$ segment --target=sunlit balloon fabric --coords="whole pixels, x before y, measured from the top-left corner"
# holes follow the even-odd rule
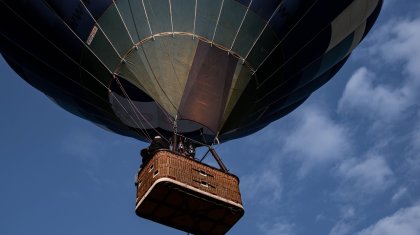
[[[1,18],[1,53],[13,69],[30,84],[44,93],[66,110],[114,132],[144,140],[158,132],[169,137],[174,129],[173,120],[177,120],[177,132],[203,142],[212,141],[216,136],[221,141],[238,138],[255,132],[287,114],[304,102],[313,92],[327,82],[343,65],[353,49],[357,46],[371,28],[381,8],[382,0],[167,0],[121,0],[117,1],[101,0],[42,0],[36,1],[2,0],[0,10]]]

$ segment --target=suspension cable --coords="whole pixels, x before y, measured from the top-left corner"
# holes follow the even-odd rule
[[[126,31],[134,47],[135,43],[131,35],[125,22],[119,10],[116,2],[114,1],[116,0],[112,0],[114,5],[115,5],[115,7],[121,20],[124,25]]]
[[[102,98],[95,93],[78,82],[74,80],[60,71],[53,67],[47,62],[35,55],[16,43],[14,40],[12,40],[2,33],[1,33],[3,37],[4,37],[9,41],[14,44],[19,48],[36,59],[37,60],[51,69],[61,75],[90,93],[104,101]],[[8,6],[7,6],[11,11],[33,30],[40,35],[49,43],[54,46],[58,50],[66,57],[80,68],[84,70],[86,72],[108,90],[108,92],[111,92],[108,87],[101,82],[97,77],[92,74],[78,63],[72,59],[72,58],[59,48],[52,42],[48,39],[43,36],[40,32],[31,25],[24,19]],[[87,103],[98,108],[100,108],[99,107],[93,104],[92,105],[89,101],[83,100]],[[134,129],[136,133],[140,136],[142,136],[137,129]],[[124,110],[126,110],[125,109],[122,104],[120,104]],[[108,111],[104,110],[102,111],[106,112]],[[131,115],[130,118],[132,118]]]
[[[140,123],[143,127],[143,128],[140,128],[139,124],[137,122],[133,117],[130,112],[128,112],[124,106],[118,99],[115,95],[116,94],[111,93],[111,94],[117,102],[123,109],[128,115],[132,122],[136,125],[138,129],[133,129],[137,131],[139,134],[140,136],[144,136],[150,143],[151,141],[151,137],[147,134],[149,133],[145,130],[141,120]],[[140,135],[139,130],[142,134],[143,135]]]
[[[138,129],[134,129],[139,136],[143,136],[149,139],[147,132],[143,130],[133,118],[131,115],[111,92],[108,86],[103,83],[94,75],[85,68],[78,63],[73,59],[65,52],[56,45],[30,24],[21,16],[9,6],[5,4],[8,8],[26,24],[33,30],[49,43],[53,46],[61,53],[70,60],[77,65],[86,72],[100,84],[110,92],[119,104],[129,115],[133,122],[137,125]],[[82,43],[102,64],[110,73],[110,70],[100,59],[85,43],[69,26],[55,11],[49,4],[44,2],[56,15],[71,31]],[[99,97],[98,95],[83,86],[66,75],[65,75],[58,71],[46,62],[42,61],[42,60],[25,49],[18,45],[21,49],[25,51],[29,54],[36,58],[44,64],[73,82],[77,84],[84,89]],[[140,135],[139,130],[142,131],[144,135]],[[7,39],[11,42],[13,40]]]
[[[80,0],[81,2],[97,25],[104,34],[110,44],[114,49],[117,53],[120,58],[122,58],[121,57],[116,49],[110,40],[100,26],[84,3]],[[150,140],[152,140],[151,139],[148,133],[140,128],[137,122],[135,122],[135,123],[139,129],[143,131],[144,136]],[[138,112],[143,118],[150,126],[153,129],[158,133],[160,134],[148,121],[141,113],[137,110]],[[130,104],[132,104],[132,102],[125,91],[123,87],[122,89],[124,94],[125,93],[126,98],[128,99]],[[144,129],[146,129],[135,111],[134,112],[137,118],[140,122]],[[84,41],[80,39],[77,34],[76,35],[82,42],[86,47],[90,49],[84,42]],[[117,83],[122,87],[121,84],[117,78]],[[97,55],[92,51],[93,54],[99,59]],[[136,110],[137,109],[136,107],[134,104],[133,106]],[[117,100],[120,105],[122,105],[122,104]],[[121,19],[122,21],[122,17],[120,14]],[[127,27],[126,30],[128,31]],[[62,18],[60,17],[59,17],[60,19]],[[131,117],[130,117],[131,119],[133,118]],[[130,37],[131,39],[131,34]]]
[[[148,25],[150,32],[150,34],[154,41],[154,39],[153,32],[151,26],[148,16],[146,8],[144,2],[144,0],[141,0],[142,4],[145,14],[145,15]],[[149,3],[150,5],[150,2]]]
[[[284,3],[285,2],[281,1],[274,11],[271,16],[266,23],[258,36],[253,43],[253,44],[244,58],[244,60],[246,60],[253,49],[262,35],[272,19],[278,11],[280,8]]]
[[[95,57],[108,71],[111,76],[113,74],[109,67],[96,55],[96,53],[87,45],[86,45],[85,41],[81,39],[77,33],[67,24],[55,10],[46,0],[42,0],[45,5],[55,14],[58,19],[62,21],[62,22],[82,44],[85,48],[89,50]],[[42,37],[46,40],[48,41],[55,47],[59,50],[62,51],[59,47],[54,44],[47,38],[43,35],[37,30],[35,29],[36,32]],[[104,86],[108,88],[108,86],[104,84],[99,80],[96,80]],[[26,24],[32,28],[34,28],[34,27],[24,20]],[[66,54],[67,53],[61,52],[65,55],[70,58],[71,57]],[[23,18],[19,16],[19,17],[23,19]]]
[[[197,9],[197,0],[195,0],[194,15],[193,31],[192,34],[193,34],[192,37],[194,40],[195,34],[196,25]]]
[[[55,14],[72,32],[80,41],[98,60],[107,68],[110,73],[112,73],[111,71],[102,61],[96,54],[96,53],[91,50],[89,46],[87,46],[85,42],[79,37],[63,19],[57,13],[52,6],[45,2],[45,0],[44,0],[44,4],[48,4],[47,5]],[[150,139],[147,132],[143,130],[128,112],[115,96],[111,92],[111,91],[108,86],[104,85],[101,81],[84,68],[80,66],[82,68],[86,71],[92,76],[99,82],[109,90],[107,91],[113,95],[113,96],[121,106],[129,115],[132,120],[141,131],[146,138]],[[53,44],[50,40],[44,37],[44,38],[61,51],[58,47]],[[138,118],[141,124],[143,125],[140,119]],[[67,56],[63,51],[62,53]],[[42,34],[38,32],[41,36]],[[113,46],[112,44],[111,42],[111,46]],[[29,24],[28,24],[28,25],[32,26]],[[100,27],[99,24],[98,27]],[[137,129],[136,132],[138,132]]]
[[[155,128],[153,126],[147,119],[133,102],[126,91],[125,92],[125,88],[122,85],[117,76],[114,76],[114,78],[117,82],[120,87],[120,88],[123,92],[125,97],[127,98],[132,109],[136,116],[138,118],[137,113],[140,114],[140,115],[146,123],[147,124],[157,133],[163,138],[167,141],[169,140],[167,139]],[[150,136],[149,137],[151,140]]]
[[[85,87],[83,87],[83,85],[76,81],[71,78],[67,75],[53,67],[47,62],[35,55],[31,52],[19,45],[13,40],[8,37],[1,32],[0,31],[0,35],[6,39],[8,41],[13,44],[21,50],[35,59],[44,65],[60,75],[65,78],[72,82],[78,86],[82,89],[86,91],[95,96],[103,101],[106,101],[101,97],[99,96],[95,93],[89,89]],[[99,109],[100,107],[97,106],[91,103],[90,102],[90,101],[84,99],[80,99],[82,100],[90,105],[91,105]],[[101,108],[101,110],[106,112],[106,110],[102,110]]]
[[[301,18],[297,21],[296,22],[288,31],[279,42],[270,52],[264,59],[257,67],[254,72],[254,75],[258,70],[265,62],[272,53],[274,53],[274,52],[280,44],[284,42],[284,41],[297,26],[307,15],[309,13],[319,0],[316,0],[305,12]]]
[[[111,71],[92,49],[89,48],[89,47],[65,21],[61,17],[49,3],[43,0],[44,4],[50,9],[77,38],[81,42],[83,46],[89,50],[108,71],[115,79],[129,102],[129,104],[135,115],[140,124],[134,119],[132,115],[111,91],[109,87],[106,85],[88,70],[82,66],[56,45],[52,41],[47,38],[33,26],[30,24],[21,16],[9,6],[3,2],[9,9],[34,31],[47,41],[66,57],[87,73],[93,78],[101,85],[108,90],[117,102],[129,116],[131,120],[135,123],[138,129],[134,129],[140,136],[139,130],[144,134],[140,135],[145,137],[149,140],[151,140],[150,136],[147,131],[143,130],[146,129],[137,113],[139,113],[143,120],[155,131],[160,135],[167,141],[168,141],[143,115],[138,109],[137,107],[130,98],[122,85],[117,77]],[[203,137],[204,143],[192,139],[181,135],[179,135],[192,141],[192,142],[200,144],[202,146],[209,146],[206,142],[203,132],[201,130],[201,134]],[[69,77],[59,72],[61,74],[68,79],[72,81],[96,96],[100,97],[92,91],[91,91]],[[170,122],[171,118],[167,112],[157,103],[157,105],[163,112],[167,117]],[[27,52],[54,70],[58,72],[57,70],[46,63],[31,53],[27,51]],[[116,49],[107,36],[107,38],[114,50]],[[93,17],[93,15],[89,12],[90,15],[95,21],[98,27],[100,26]],[[87,11],[89,11],[83,2],[82,3]],[[158,83],[159,87],[160,85],[155,76],[154,77]],[[165,95],[167,96],[163,89],[161,88]],[[26,51],[26,49],[20,48],[22,49]],[[151,69],[149,61],[148,63]],[[176,119],[172,121],[176,122]],[[143,127],[141,129],[140,125]],[[177,134],[177,131],[174,133]],[[152,12],[154,14],[153,9]],[[168,100],[170,101],[168,96]],[[101,31],[105,34],[102,30]]]
[[[127,98],[127,93],[126,93],[118,79],[113,78],[117,81],[117,83],[122,91],[123,91],[123,95],[128,99],[129,103],[130,108],[134,111],[135,117],[140,121],[141,129],[139,125],[138,125],[136,121],[134,121],[138,128],[142,130],[145,129],[147,129],[143,124],[141,121],[140,117],[138,116],[136,111],[134,110],[133,105],[132,103],[131,103],[129,98]],[[116,99],[119,104],[123,107],[125,112],[131,117],[133,115],[130,115],[131,113],[127,111],[114,94],[112,94]],[[142,131],[146,138],[150,141],[151,141],[151,137],[150,136],[147,132],[148,131]],[[147,120],[143,117],[142,115],[143,120]]]
[[[100,25],[94,17],[83,1],[84,0],[79,0],[79,1],[83,6],[89,15],[101,31],[104,35],[107,40],[110,44],[120,59],[120,60],[124,60],[123,59],[116,48],[107,35]]]
[[[224,3],[224,0],[222,0],[221,3],[220,9],[219,11],[217,20],[215,26],[213,33],[213,35],[211,41],[211,46],[213,45],[213,41],[214,41],[217,29],[219,22],[223,7]]]
[[[133,21],[134,27],[135,28],[138,40],[140,40],[140,36],[138,31],[137,24],[135,20],[133,11],[130,1],[127,1],[129,6],[132,20]]]
[[[163,43],[163,48],[160,44],[156,45],[163,50],[162,51],[166,53],[169,58],[170,64],[171,62],[171,67],[174,73],[176,80],[178,84],[177,84],[180,90],[182,89],[181,85],[180,80],[179,78],[173,62],[174,60],[173,55],[174,54],[170,52],[174,49],[173,44],[172,42],[172,46],[168,46],[165,40],[161,40],[162,45]],[[154,72],[152,72],[156,81],[161,89],[163,93],[164,93],[168,100],[173,106],[177,112],[178,114],[178,111],[176,107],[165,93],[161,85],[158,81]],[[171,4],[170,6],[170,12],[169,12],[171,19],[172,35],[173,39],[175,36],[173,28],[172,17],[172,13]],[[151,14],[153,18],[157,18],[156,14],[149,0],[148,1],[148,2],[150,6]],[[150,70],[153,71],[153,70],[149,63]],[[168,2],[170,5],[171,3],[170,0]]]
[[[168,113],[159,103],[155,101],[156,105],[161,111],[165,116],[167,119],[168,124],[172,124],[173,120],[172,115],[171,117],[169,113],[168,115]],[[130,80],[121,74],[116,74],[116,76],[120,77],[127,81],[128,81]],[[128,61],[127,61],[127,63],[132,63]]]
[[[232,50],[235,43],[238,35],[241,29],[247,15],[251,5],[253,1],[254,0],[251,0],[247,7],[243,17],[236,33],[234,38],[232,42],[229,51],[228,49],[229,54],[231,50]]]

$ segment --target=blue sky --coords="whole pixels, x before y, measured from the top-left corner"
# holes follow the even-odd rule
[[[242,194],[246,213],[229,234],[296,235],[300,234],[363,235],[420,234],[420,97],[420,2],[413,0],[386,0],[382,13],[372,31],[333,80],[320,89],[304,104],[292,113],[252,136],[228,142],[217,148],[228,168],[240,177]],[[108,132],[61,109],[44,95],[24,82],[0,59],[0,108],[0,234],[10,235],[31,234],[51,234],[73,235],[96,234],[186,234],[137,217],[134,213],[135,190],[133,184],[140,159],[138,153],[146,144]]]

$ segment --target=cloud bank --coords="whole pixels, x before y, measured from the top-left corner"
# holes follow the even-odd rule
[[[367,158],[362,160],[350,159],[343,162],[341,164],[338,168],[338,173],[343,179],[345,184],[349,185],[359,193],[373,194],[375,193],[382,192],[391,186],[394,182],[394,175],[392,171],[384,159],[384,158],[378,155],[368,155]]]
[[[349,138],[347,129],[332,119],[326,111],[319,107],[311,106],[306,106],[298,115],[299,122],[297,123],[295,128],[290,132],[285,141],[282,150],[283,154],[301,162],[301,167],[298,173],[299,177],[303,177],[307,175],[309,171],[315,167],[326,164],[330,164],[339,159],[346,157],[351,149],[351,144]]]
[[[270,210],[278,204],[287,203],[287,208],[281,215],[291,216],[291,223],[273,222],[258,223],[257,227],[265,234],[297,234],[303,222],[308,223],[307,216],[299,214],[304,206],[299,204],[319,203],[319,207],[313,206],[309,210],[318,226],[325,225],[324,234],[342,235],[347,234],[373,235],[380,234],[419,234],[420,204],[399,210],[392,215],[383,218],[383,214],[402,206],[413,196],[418,194],[419,182],[415,179],[420,171],[420,25],[420,16],[416,18],[391,19],[367,38],[362,52],[355,51],[362,65],[352,64],[354,71],[348,78],[337,106],[325,100],[317,101],[310,100],[290,115],[292,121],[285,128],[266,131],[270,138],[265,138],[264,142],[271,142],[266,146],[277,146],[277,152],[267,156],[271,160],[258,165],[242,179],[250,198],[274,202],[264,206],[261,211]],[[366,224],[366,218],[378,221],[372,225]],[[322,200],[333,202],[327,209],[321,207],[326,205]],[[312,187],[309,183],[316,182],[317,193]],[[376,204],[381,204],[384,208],[378,208]],[[295,190],[297,181],[300,189]],[[288,181],[292,178],[294,186]],[[281,132],[281,138],[272,138],[280,135]],[[300,199],[289,199],[295,196]],[[320,103],[328,105],[321,107]],[[306,198],[308,201],[298,201]],[[319,191],[326,191],[323,195]],[[374,214],[371,209],[377,210]]]
[[[380,220],[375,224],[359,232],[358,235],[393,235],[397,234],[410,235],[416,235],[420,234],[420,205],[418,204],[408,208],[401,209],[392,215],[384,218]]]

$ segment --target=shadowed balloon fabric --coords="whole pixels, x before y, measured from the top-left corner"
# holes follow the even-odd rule
[[[46,0],[40,1],[2,0],[0,13],[3,19],[1,23],[0,47],[2,55],[13,69],[32,86],[44,93],[66,110],[113,132],[145,140],[158,132],[167,137],[171,137],[173,130],[173,120],[177,119],[177,130],[184,135],[202,142],[212,142],[216,136],[221,142],[242,137],[257,131],[292,111],[301,104],[316,90],[332,78],[345,62],[353,50],[370,30],[380,11],[382,0],[158,0],[148,1],[136,0],[102,1],[78,0]]]

